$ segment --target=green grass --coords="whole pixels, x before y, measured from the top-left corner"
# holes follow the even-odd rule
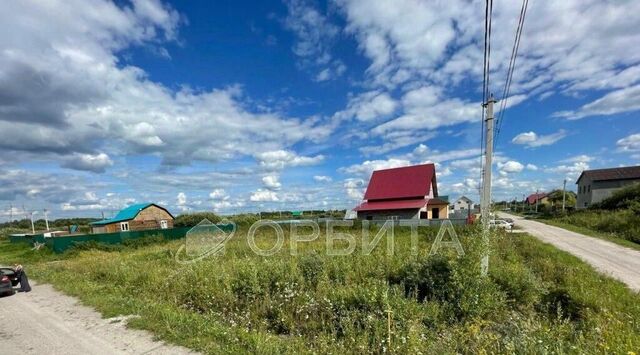
[[[636,249],[640,246],[640,215],[629,208],[619,210],[582,210],[573,212],[566,215],[552,216],[537,219],[540,221],[550,224],[595,237],[604,239],[629,247]]]
[[[601,232],[590,228],[585,227],[564,222],[560,220],[552,219],[535,219],[538,221],[550,225],[562,228],[578,233],[612,242],[622,246],[637,250],[640,250],[640,244],[619,237],[615,234]]]
[[[299,256],[291,256],[287,250],[270,257],[256,256],[248,247],[245,240],[236,236],[228,243],[224,255],[208,258],[198,263],[182,265],[175,262],[174,254],[182,241],[148,245],[111,251],[81,250],[59,255],[46,251],[32,251],[26,246],[0,242],[0,263],[21,262],[34,279],[46,282],[96,308],[106,317],[121,315],[137,315],[128,325],[152,331],[158,338],[207,353],[423,353],[625,353],[640,349],[640,295],[632,292],[619,282],[598,273],[577,258],[526,235],[497,234],[493,238],[489,277],[479,276],[480,244],[478,231],[472,228],[458,229],[467,256],[460,258],[446,252],[441,256],[427,257],[436,231],[421,229],[417,255],[411,254],[409,233],[405,230],[396,231],[394,256],[386,255],[383,243],[370,255],[362,255],[360,243],[351,256],[326,256],[324,238],[299,244]],[[262,232],[256,242],[267,250],[272,244],[272,237]]]

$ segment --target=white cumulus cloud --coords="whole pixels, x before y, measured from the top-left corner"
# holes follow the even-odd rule
[[[542,146],[551,145],[555,143],[566,136],[566,131],[562,130],[558,130],[560,131],[547,135],[539,135],[533,131],[525,132],[521,133],[517,135],[512,139],[512,143],[522,145],[529,147],[538,147]]]

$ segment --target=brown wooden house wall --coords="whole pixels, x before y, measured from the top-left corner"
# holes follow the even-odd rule
[[[112,223],[102,226],[93,227],[93,233],[112,233],[121,231],[120,227],[122,222],[129,222],[129,231],[133,231],[155,229],[161,229],[160,220],[167,220],[167,228],[173,228],[174,224],[173,223],[174,218],[165,210],[154,205],[152,205],[140,211],[134,219],[126,221]]]

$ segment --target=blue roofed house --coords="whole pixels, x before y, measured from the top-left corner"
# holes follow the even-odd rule
[[[116,216],[112,218],[94,222],[91,223],[92,233],[109,233],[130,231],[156,229],[164,229],[173,228],[174,216],[166,209],[158,205],[151,203],[142,203],[129,206],[118,212]]]

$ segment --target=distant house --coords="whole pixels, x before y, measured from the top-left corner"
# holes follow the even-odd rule
[[[474,205],[473,201],[465,196],[461,196],[458,200],[456,200],[452,206],[454,212],[458,212],[472,210],[474,209]]]
[[[359,219],[375,220],[392,219],[433,219],[448,218],[449,201],[438,197],[436,175],[434,163],[374,171],[369,182],[364,198],[364,202],[354,209]]]
[[[640,182],[640,166],[632,166],[630,167],[625,167],[604,169],[588,170],[583,171],[576,182],[578,186],[576,208],[588,208],[592,203],[597,203],[611,196],[617,190],[625,186],[636,182]]]
[[[528,196],[525,201],[527,205],[532,206],[538,204],[538,205],[550,203],[549,202],[547,193],[541,192],[543,193],[535,193]]]
[[[141,203],[132,205],[118,212],[115,217],[91,223],[92,233],[107,233],[131,231],[154,229],[164,229],[173,228],[174,217],[164,207],[151,203]]]

